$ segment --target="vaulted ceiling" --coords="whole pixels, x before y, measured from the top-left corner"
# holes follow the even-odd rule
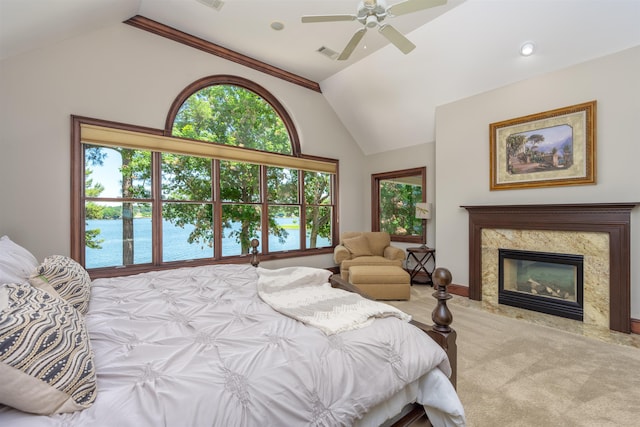
[[[373,28],[369,29],[348,60],[338,61],[317,51],[323,48],[340,53],[355,32],[364,26],[357,21],[302,23],[301,17],[307,15],[355,15],[359,0],[0,0],[0,59],[4,59],[140,15],[317,82],[326,98],[366,155],[434,141],[435,108],[440,105],[595,58],[640,45],[640,0],[448,0],[446,4],[399,16],[387,16],[385,20],[408,38],[417,48],[405,55]],[[527,57],[519,55],[519,48],[526,40],[535,42],[534,54]],[[271,27],[278,22],[284,28],[277,30]],[[387,0],[389,6],[400,2],[396,0]],[[429,3],[435,0],[411,0]]]

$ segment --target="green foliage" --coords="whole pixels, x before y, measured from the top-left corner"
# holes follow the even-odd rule
[[[97,197],[104,191],[104,187],[99,183],[93,183],[93,179],[90,177],[93,172],[90,168],[85,171],[85,194],[90,197]],[[85,241],[87,247],[95,249],[101,249],[101,245],[104,241],[104,239],[99,239],[100,229],[85,229]],[[87,219],[93,219],[102,217],[103,213],[103,207],[93,202],[87,202],[85,208],[85,215]],[[98,154],[99,154],[99,150],[93,150]]]
[[[175,200],[212,201],[211,189],[212,189],[211,177],[212,161],[206,158],[178,155],[167,153],[163,153],[162,158],[162,195],[163,199]]]
[[[523,134],[510,134],[506,139],[506,149],[508,158],[516,156],[526,142],[526,136]]]
[[[214,85],[202,89],[187,99],[180,109],[174,122],[173,135],[207,142],[286,154],[293,154],[288,132],[281,119],[271,105],[255,93],[240,87],[231,85]],[[220,161],[220,197],[222,201],[234,203],[223,207],[222,229],[229,230],[227,237],[235,238],[241,245],[241,253],[247,253],[250,247],[250,240],[256,237],[261,224],[261,211],[251,203],[260,203],[260,183],[259,166],[234,161]],[[174,200],[211,200],[210,161],[191,157],[163,164],[163,189],[165,197]],[[179,225],[186,219],[198,220],[189,213],[191,207],[177,204],[168,210],[165,218]],[[204,222],[196,221],[196,228],[188,239],[213,245],[213,238],[209,221],[209,231],[203,230]],[[269,220],[270,232],[282,236],[286,231],[279,228],[275,221]],[[240,223],[239,231],[232,228],[232,223]]]
[[[285,154],[292,154],[292,147],[286,127],[272,106],[256,94],[241,87],[229,85],[218,85],[204,88],[187,99],[181,108],[174,122],[173,135],[215,143]],[[260,179],[258,166],[239,162],[220,161],[220,196],[222,201],[230,203],[224,205],[222,227],[227,233],[226,237],[231,237],[240,242],[242,254],[250,249],[250,240],[258,236],[261,225],[261,210],[252,204],[260,203]],[[299,204],[298,189],[298,172],[282,168],[268,167],[267,172],[267,198],[270,203]],[[329,176],[325,174],[310,174],[305,183],[307,190],[306,203],[322,205],[329,196]],[[307,225],[311,225],[312,243],[317,235],[330,236],[331,218],[315,209],[307,217]],[[270,234],[279,237],[281,242],[289,233],[276,222],[276,216],[283,211],[274,207],[269,210],[267,220]],[[169,173],[176,186],[183,187],[188,184],[184,177],[172,169]],[[203,176],[198,170],[198,165],[192,163],[187,170]],[[235,223],[240,223],[239,231],[231,226]]]
[[[151,193],[150,189],[151,183],[151,153],[147,151],[136,150],[121,148],[115,150],[119,153],[122,160],[121,172],[122,176],[122,195],[126,198],[151,198]]]
[[[309,247],[313,248],[317,247],[317,236],[327,237],[331,237],[331,209],[324,205],[331,204],[331,175],[325,173],[304,171],[304,178],[305,200],[308,206],[306,214],[306,229],[310,239]]]
[[[288,132],[283,122],[271,105],[255,93],[241,87],[232,85],[214,85],[202,89],[187,99],[180,109],[175,119],[172,134],[179,137],[284,154],[292,154],[292,150]]]
[[[297,170],[274,167],[267,167],[267,199],[271,203],[295,204],[299,203],[298,188],[299,174]]]
[[[530,144],[530,148],[531,150],[535,150],[542,141],[543,143],[545,139],[543,135],[539,134],[531,134],[527,139],[527,143]]]
[[[385,181],[380,183],[380,229],[394,235],[422,235],[422,221],[415,217],[415,205],[422,201],[422,187],[418,185],[402,184],[391,181]]]

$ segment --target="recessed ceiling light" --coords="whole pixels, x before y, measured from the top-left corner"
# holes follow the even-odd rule
[[[284,24],[282,22],[278,21],[273,21],[270,25],[273,30],[279,31],[283,29],[284,28]]]
[[[520,50],[520,54],[523,56],[529,56],[533,54],[535,50],[535,44],[532,42],[526,42],[521,45]]]

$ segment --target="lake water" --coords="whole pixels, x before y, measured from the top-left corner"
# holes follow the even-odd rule
[[[100,229],[99,239],[105,240],[101,243],[102,249],[86,248],[86,268],[92,268],[122,265],[122,220],[87,220],[87,230]],[[213,248],[198,243],[188,244],[187,239],[194,226],[177,227],[168,221],[163,221],[163,262],[207,258],[213,257]],[[135,218],[134,223],[134,264],[152,263],[152,234],[150,218]],[[276,236],[269,236],[269,244],[270,252],[293,250],[300,250],[298,229],[287,229],[289,235],[282,244]],[[241,255],[241,245],[232,238],[223,238],[222,245],[222,256],[228,256]],[[277,218],[279,225],[294,225],[294,218]],[[330,239],[319,237],[317,247],[331,246]],[[232,231],[225,228],[225,235]],[[310,240],[307,236],[307,246]]]

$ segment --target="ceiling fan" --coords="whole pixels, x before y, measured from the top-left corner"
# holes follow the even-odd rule
[[[387,7],[385,0],[364,0],[359,3],[356,15],[314,15],[301,17],[302,23],[314,23],[358,20],[364,27],[358,30],[352,37],[337,59],[342,60],[348,59],[366,32],[368,28],[378,27],[378,31],[402,52],[406,54],[413,50],[416,46],[391,25],[381,23],[388,17],[393,17],[419,11],[425,9],[446,4],[446,0],[406,0]]]

